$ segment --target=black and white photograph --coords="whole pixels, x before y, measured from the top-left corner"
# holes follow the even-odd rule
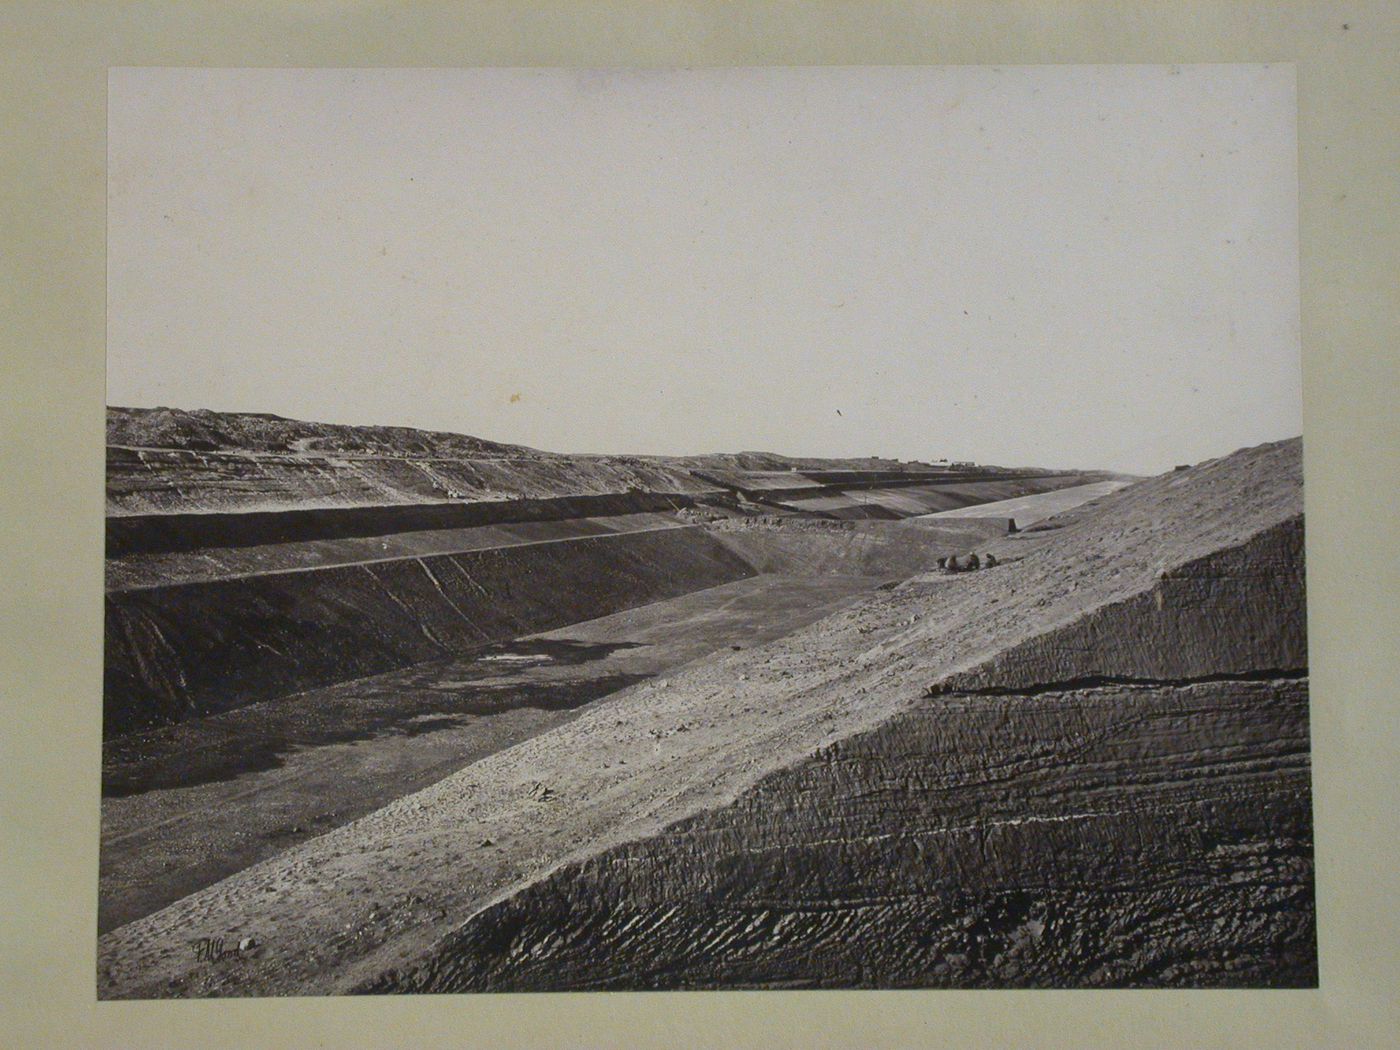
[[[96,998],[106,1000],[442,993],[851,989],[1298,989],[1318,986],[1304,532],[1296,67],[1256,64],[681,68],[111,68],[107,79],[106,461]]]

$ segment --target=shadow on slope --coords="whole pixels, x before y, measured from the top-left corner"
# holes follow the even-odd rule
[[[187,787],[280,766],[284,755],[301,748],[367,740],[386,732],[414,736],[521,707],[550,711],[572,710],[652,676],[643,674],[616,673],[590,677],[541,677],[541,669],[577,667],[641,645],[629,642],[591,643],[566,640],[526,639],[490,646],[464,657],[426,662],[404,670],[344,683],[215,716],[112,740],[104,746],[102,796],[121,797],[157,789]]]

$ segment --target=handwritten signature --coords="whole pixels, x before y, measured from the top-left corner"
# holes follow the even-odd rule
[[[226,958],[238,956],[257,947],[257,942],[252,937],[244,938],[233,946],[227,946],[227,938],[220,937],[216,938],[201,938],[195,944],[196,962],[217,962]]]

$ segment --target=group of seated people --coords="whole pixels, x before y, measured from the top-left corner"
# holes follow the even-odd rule
[[[961,559],[956,555],[937,558],[937,564],[940,569],[947,572],[961,572],[993,567],[999,563],[995,555],[989,552],[984,559],[973,553]]]

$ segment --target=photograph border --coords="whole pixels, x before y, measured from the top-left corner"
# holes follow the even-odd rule
[[[1400,922],[1391,906],[1400,884],[1393,862],[1397,727],[1387,687],[1397,679],[1395,620],[1397,527],[1391,481],[1400,440],[1391,395],[1400,384],[1397,229],[1395,111],[1400,12],[1386,3],[1185,3],[1147,7],[1101,3],[586,3],[222,3],[195,0],[138,5],[12,3],[0,15],[10,51],[0,76],[0,121],[13,139],[2,167],[12,226],[4,255],[9,389],[1,415],[6,483],[1,529],[10,581],[3,598],[0,679],[7,682],[3,758],[4,1025],[20,1046],[252,1046],[460,1044],[506,1046],[912,1046],[1178,1046],[1382,1045],[1400,1023],[1392,989],[1400,982]],[[109,66],[644,66],[1142,63],[1290,62],[1298,69],[1305,463],[1320,989],[1299,991],[618,993],[263,1000],[226,1003],[98,1003],[94,975],[100,751],[105,293],[106,77]]]

